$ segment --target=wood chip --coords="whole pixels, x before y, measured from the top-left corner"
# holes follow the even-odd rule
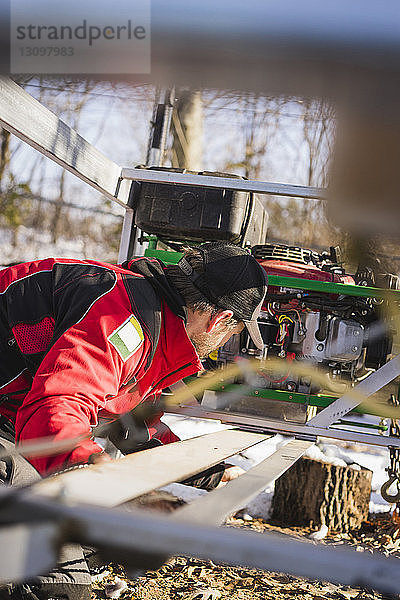
[[[216,600],[222,596],[221,592],[214,588],[205,588],[201,589],[198,589],[183,598],[186,600]]]

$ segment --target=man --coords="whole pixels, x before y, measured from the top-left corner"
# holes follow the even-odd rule
[[[267,290],[266,273],[248,252],[231,244],[207,243],[187,251],[177,265],[166,266],[154,259],[136,258],[120,266],[68,259],[48,259],[9,267],[0,272],[0,435],[9,442],[14,438],[19,443],[50,437],[57,441],[87,435],[75,448],[55,455],[30,458],[30,464],[42,475],[76,464],[108,460],[103,450],[89,435],[100,418],[113,421],[142,403],[153,403],[163,389],[202,369],[201,360],[246,326],[256,346],[263,347],[257,320]],[[33,584],[34,596],[42,598],[49,597],[46,586],[49,582],[57,586],[50,592],[51,597],[87,598],[87,579],[73,583],[75,587],[66,591],[59,586],[60,579],[56,576],[50,579],[43,578]],[[168,443],[178,439],[156,416],[147,423],[148,437],[159,443]],[[212,487],[223,477],[230,479],[229,468],[225,474],[211,475]],[[7,468],[3,466],[3,481],[7,481]]]

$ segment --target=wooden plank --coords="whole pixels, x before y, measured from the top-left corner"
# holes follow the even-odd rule
[[[273,454],[238,478],[183,507],[171,515],[172,520],[184,521],[188,520],[195,523],[203,523],[219,525],[224,521],[227,516],[246,506],[248,502],[272,483],[293,465],[314,442],[291,439],[287,444],[281,447]]]
[[[0,125],[43,154],[72,173],[98,191],[125,207],[128,198],[129,182],[123,182],[121,178],[121,167],[108,158],[49,110],[8,77],[0,77]]]
[[[70,501],[109,507],[114,506],[163,486],[189,477],[253,445],[265,440],[270,436],[231,429],[209,434],[183,441],[138,452],[107,464],[93,465],[65,472],[41,481],[32,486],[33,493],[55,498],[64,498]]]

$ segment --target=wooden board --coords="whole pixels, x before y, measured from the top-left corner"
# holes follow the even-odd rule
[[[314,442],[292,439],[287,444],[281,447],[273,454],[238,478],[200,498],[178,510],[170,516],[172,520],[188,520],[196,523],[221,524],[227,516],[246,506],[248,502],[272,483],[293,465]]]
[[[31,487],[34,493],[54,498],[62,498],[69,502],[78,502],[103,506],[114,506],[173,482],[181,481],[253,445],[265,440],[270,436],[231,429],[205,435],[187,440],[134,453],[116,461],[105,464],[93,465],[69,471],[41,481]]]
[[[121,167],[108,158],[70,127],[8,77],[0,77],[0,125],[40,152],[72,173],[109,198],[114,199],[125,208],[128,196],[129,183],[121,181]]]

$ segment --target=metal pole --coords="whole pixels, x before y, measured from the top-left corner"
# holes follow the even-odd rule
[[[142,511],[128,512],[105,509],[93,506],[62,504],[49,499],[35,497],[27,492],[21,492],[14,498],[12,511],[16,514],[42,514],[48,521],[52,516],[70,525],[63,530],[75,541],[100,548],[113,557],[117,550],[127,564],[141,569],[140,558],[147,560],[154,554],[154,562],[159,564],[160,557],[175,555],[195,556],[199,558],[279,572],[333,582],[344,585],[355,585],[381,591],[388,594],[398,594],[400,590],[400,572],[398,559],[377,554],[360,553],[348,548],[338,548],[314,544],[271,533],[266,534],[229,528],[218,528],[175,520]]]
[[[151,123],[149,142],[146,159],[146,166],[163,166],[167,137],[170,126],[172,114],[174,98],[174,89],[170,89],[163,91],[160,88],[156,93],[156,99],[153,110],[153,117]],[[140,241],[142,234],[140,228],[134,227],[131,235],[135,237],[132,246],[134,256],[143,256],[148,244]]]

